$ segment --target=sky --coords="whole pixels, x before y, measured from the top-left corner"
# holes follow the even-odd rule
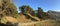
[[[58,11],[60,11],[60,0],[12,0],[12,2],[16,5],[17,9],[18,10],[19,10],[19,6],[25,5],[29,5],[32,9],[33,7],[33,10],[37,10],[39,6],[40,7],[45,11],[45,12],[49,10]]]

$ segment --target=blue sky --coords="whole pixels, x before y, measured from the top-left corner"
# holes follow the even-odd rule
[[[26,5],[28,5],[35,10],[39,9],[37,8],[40,7],[45,11],[52,10],[56,11],[60,11],[60,0],[14,0],[13,2],[16,6],[18,11],[19,9],[18,10],[19,6]]]

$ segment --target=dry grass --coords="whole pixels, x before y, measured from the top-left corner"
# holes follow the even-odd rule
[[[20,15],[15,19],[19,20],[17,21],[21,23],[32,22],[29,18],[28,20],[24,15]]]
[[[7,24],[5,23],[8,22],[14,23],[18,22],[16,19],[10,16],[3,16],[5,17],[1,18],[1,23]]]
[[[22,16],[18,16],[16,19],[10,16],[6,16],[2,18],[1,19],[1,23],[5,23],[6,25],[6,22],[16,23],[17,21],[19,24],[19,26],[24,26],[22,25],[28,26],[60,26],[60,21],[52,20],[50,19],[46,20],[48,19],[36,22],[32,22],[31,20],[26,19],[24,15],[20,15]],[[26,25],[26,24],[27,24],[28,25]]]
[[[41,26],[55,26],[56,25],[56,21],[54,20],[44,20],[39,23],[40,25]]]
[[[56,24],[57,23],[56,20],[44,20],[36,22],[24,23],[20,23],[19,26],[60,26],[60,25]]]

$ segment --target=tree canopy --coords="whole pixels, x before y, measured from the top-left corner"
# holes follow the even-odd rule
[[[10,15],[10,16],[14,15],[18,13],[16,9],[16,7],[12,2],[11,4],[10,0],[2,0],[2,6],[0,6],[0,12],[1,10],[0,14],[7,16]]]

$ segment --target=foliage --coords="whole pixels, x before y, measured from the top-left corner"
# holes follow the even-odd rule
[[[29,13],[33,10],[32,9],[31,7],[26,5],[23,5],[20,7],[19,8],[22,14],[23,13]]]
[[[20,9],[21,13],[24,13],[25,11],[25,6],[24,5],[18,8]]]
[[[37,17],[40,18],[42,18],[43,17],[42,12],[43,14],[43,10],[39,7],[38,8]]]
[[[2,0],[2,6],[0,6],[0,12],[1,10],[0,14],[4,15],[5,16],[13,16],[18,13],[16,9],[16,7],[12,2],[11,4],[10,0]]]

